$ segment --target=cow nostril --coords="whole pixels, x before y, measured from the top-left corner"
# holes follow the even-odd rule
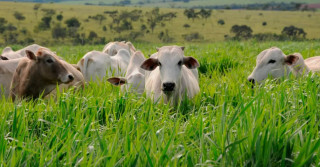
[[[253,84],[255,83],[255,80],[253,78],[249,78],[248,81]]]
[[[173,91],[175,86],[175,83],[163,83],[163,90],[166,91]]]
[[[74,80],[74,76],[72,75],[68,75],[68,77],[71,81]]]

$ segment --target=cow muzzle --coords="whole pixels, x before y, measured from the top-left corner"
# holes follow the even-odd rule
[[[60,78],[60,81],[63,83],[69,83],[73,81],[74,80],[74,76],[72,74],[68,74],[63,76]]]
[[[175,83],[171,82],[165,82],[167,83],[163,83],[162,86],[162,91],[165,92],[170,92],[174,91],[175,85]]]

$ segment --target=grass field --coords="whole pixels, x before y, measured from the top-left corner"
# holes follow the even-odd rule
[[[57,99],[39,100],[32,102],[12,102],[5,100],[0,101],[1,118],[0,127],[0,161],[3,166],[136,166],[309,166],[316,166],[320,165],[319,103],[320,79],[317,75],[296,79],[292,77],[285,79],[280,83],[268,81],[263,85],[252,88],[245,80],[255,66],[256,55],[266,48],[273,46],[278,46],[287,54],[300,51],[305,58],[320,54],[320,42],[217,42],[210,44],[186,44],[185,56],[195,56],[200,61],[200,85],[201,93],[192,100],[186,101],[176,107],[159,104],[154,105],[144,96],[139,96],[132,94],[119,93],[119,88],[114,87],[107,83],[96,84],[92,83],[88,84],[83,91],[74,93],[70,91],[58,94]],[[87,52],[94,49],[102,50],[103,46],[56,46],[50,48],[70,62],[75,63]],[[156,47],[164,44],[134,43],[137,48],[142,50],[145,55],[153,53]],[[16,50],[21,47],[15,46]]]
[[[251,27],[253,34],[260,33],[275,33],[280,34],[284,27],[292,25],[303,29],[307,34],[307,39],[320,38],[320,34],[319,30],[320,24],[319,20],[320,16],[320,12],[306,12],[272,11],[257,11],[235,10],[214,10],[211,17],[207,20],[203,19],[189,20],[183,15],[183,9],[162,9],[161,7],[160,12],[177,12],[177,17],[168,22],[164,22],[164,26],[159,25],[155,28],[154,33],[147,33],[143,36],[136,39],[136,41],[157,43],[161,42],[158,38],[159,33],[168,29],[169,36],[174,38],[174,42],[186,42],[181,35],[197,32],[204,37],[200,42],[208,42],[223,41],[225,35],[233,36],[230,31],[231,27],[236,24],[241,25],[245,24]],[[32,37],[36,43],[47,45],[54,45],[66,41],[58,40],[52,40],[51,31],[34,32],[34,28],[41,20],[44,13],[40,10],[44,8],[56,9],[56,14],[53,18],[52,26],[60,21],[55,20],[56,15],[61,13],[65,17],[61,24],[65,25],[64,21],[72,17],[78,18],[81,23],[80,32],[88,35],[90,31],[94,31],[101,37],[105,37],[107,41],[111,41],[118,37],[126,38],[131,31],[125,31],[117,33],[109,28],[112,20],[109,16],[105,15],[108,18],[100,25],[98,21],[93,20],[85,21],[89,16],[100,14],[107,10],[128,10],[139,9],[143,10],[144,16],[146,11],[152,10],[153,8],[116,7],[98,6],[71,5],[53,4],[42,4],[37,18],[33,9],[34,3],[0,2],[0,17],[4,17],[9,22],[18,27],[19,31],[24,27],[28,31],[26,35],[20,33],[19,40],[23,40],[27,37]],[[137,22],[133,22],[133,31],[139,31],[142,24],[147,25],[145,15],[142,20]],[[23,21],[18,22],[13,15],[15,11],[21,12],[27,18]],[[219,19],[225,20],[225,25],[220,25],[217,23]],[[183,24],[189,24],[191,28],[184,28]],[[102,28],[105,24],[107,31],[105,32]],[[266,26],[261,25],[263,22],[267,22]],[[0,41],[3,44],[3,37]]]

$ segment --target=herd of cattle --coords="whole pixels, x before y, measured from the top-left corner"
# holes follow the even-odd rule
[[[109,42],[102,51],[91,51],[85,54],[81,60],[76,64],[70,64],[54,53],[50,49],[34,44],[17,51],[14,51],[9,47],[4,48],[0,57],[0,94],[7,98],[18,99],[24,98],[28,99],[33,98],[38,98],[40,95],[45,96],[53,94],[57,91],[73,87],[80,88],[84,88],[86,83],[102,81],[106,78],[113,85],[121,86],[121,91],[133,91],[140,94],[144,92],[156,102],[163,98],[164,103],[176,104],[185,98],[192,98],[200,91],[199,84],[199,78],[197,68],[200,66],[196,58],[184,56],[184,47],[174,46],[164,46],[159,49],[147,59],[145,57],[142,52],[137,50],[131,42]],[[301,54],[297,53],[286,56],[279,48],[273,47],[263,51],[258,55],[256,67],[247,80],[253,83],[260,83],[269,76],[276,78],[282,77],[291,73],[297,76],[303,75],[313,71],[320,71],[320,56],[313,57],[304,60]]]
[[[195,58],[184,56],[184,47],[174,46],[164,46],[158,49],[150,58],[146,59],[141,51],[137,51],[131,42],[109,42],[102,51],[91,51],[85,54],[81,60],[76,64],[70,64],[54,53],[50,49],[34,44],[17,51],[13,51],[10,47],[6,47],[3,51],[0,57],[0,86],[2,87],[0,93],[7,98],[18,99],[27,98],[25,99],[36,98],[42,95],[43,97],[55,93],[57,88],[60,90],[73,87],[80,88],[84,88],[87,82],[96,82],[103,81],[105,77],[111,83],[115,85],[120,86],[122,91],[134,91],[140,94],[144,92],[156,102],[163,98],[165,103],[177,104],[178,102],[186,97],[191,98],[199,92],[199,84],[197,67],[201,66]]]

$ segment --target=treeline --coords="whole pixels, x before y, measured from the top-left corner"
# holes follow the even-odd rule
[[[211,5],[201,6],[203,5],[195,6],[191,7],[195,9],[197,8],[214,9],[237,9],[256,10],[268,10],[287,11],[296,11],[301,10],[305,11],[316,10],[314,9],[310,9],[303,3],[294,3],[296,2],[287,3],[283,2],[279,3],[275,2],[272,2],[268,3],[257,3],[241,5],[241,4],[222,5]]]

